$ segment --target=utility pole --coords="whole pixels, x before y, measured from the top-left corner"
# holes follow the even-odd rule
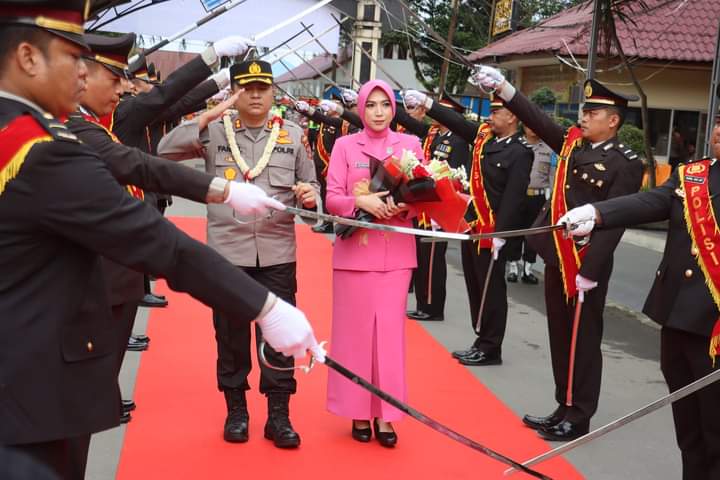
[[[713,73],[710,88],[708,111],[706,125],[706,129],[704,150],[704,156],[710,156],[712,153],[710,146],[711,136],[715,123],[715,115],[717,114],[720,102],[718,98],[720,95],[720,23],[719,21],[717,39],[713,69]]]
[[[592,27],[590,43],[589,47],[587,68],[586,77],[587,79],[591,79],[595,78],[595,73],[597,61],[597,46],[599,34],[600,14],[601,0],[595,0],[592,21]]]
[[[459,0],[452,0],[452,10],[450,23],[447,38],[448,46],[445,47],[444,53],[444,57],[440,72],[439,87],[438,95],[442,96],[444,94],[446,86],[449,67],[449,58],[451,54],[449,45],[453,43],[454,36],[457,26],[457,20],[459,8]]]

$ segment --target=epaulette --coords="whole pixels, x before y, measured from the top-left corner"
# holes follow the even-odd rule
[[[522,136],[520,137],[518,137],[518,143],[519,143],[529,149],[532,149],[532,145],[530,145],[527,141],[526,137]]]
[[[621,143],[620,143],[616,146],[616,150],[619,151],[628,161],[636,160],[639,158],[638,156],[633,150]]]
[[[41,113],[31,112],[32,115],[44,129],[46,131],[52,136],[54,140],[58,140],[69,141],[79,143],[79,138],[67,128],[65,124],[50,114],[48,113]]]

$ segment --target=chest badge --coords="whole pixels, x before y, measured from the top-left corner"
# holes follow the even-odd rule
[[[237,176],[237,171],[233,168],[229,167],[224,170],[223,174],[225,179],[230,181],[234,180]]]
[[[386,154],[390,155],[394,153],[393,147],[387,147],[386,152]]]
[[[594,166],[595,169],[599,171],[606,171],[606,167],[601,163],[595,163]]]
[[[681,198],[685,198],[686,195],[684,190],[681,188],[676,188],[674,192],[677,196]]]

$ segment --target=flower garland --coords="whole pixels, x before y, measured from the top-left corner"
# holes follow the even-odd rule
[[[246,181],[252,180],[262,173],[269,163],[271,155],[279,137],[280,131],[283,121],[281,117],[277,116],[273,116],[270,122],[272,126],[270,136],[267,142],[262,155],[255,166],[251,169],[242,157],[239,150],[236,140],[230,113],[226,113],[223,118],[223,122],[227,141],[234,161],[237,165]]]

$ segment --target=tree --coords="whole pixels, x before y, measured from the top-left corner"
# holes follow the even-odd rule
[[[544,19],[552,16],[566,9],[582,3],[587,0],[520,0],[521,11],[519,21],[519,25],[526,28],[534,25]]]
[[[648,11],[649,7],[645,0],[594,0],[599,2],[600,14],[599,20],[600,46],[600,53],[609,61],[615,52],[619,57],[622,64],[628,71],[641,101],[641,117],[644,128],[644,147],[646,163],[648,167],[648,182],[651,189],[656,183],[656,162],[652,150],[652,143],[649,126],[649,112],[647,104],[647,97],[631,64],[625,54],[617,32],[617,22],[635,25],[632,15],[638,11]]]
[[[444,47],[426,32],[424,27],[409,18],[401,24],[395,19],[390,20],[395,29],[382,35],[382,44],[399,43],[408,49],[414,66],[417,78],[428,91],[437,91],[443,59]],[[460,3],[457,18],[457,27],[452,43],[461,54],[466,54],[483,47],[487,43],[491,4],[490,0],[465,0]],[[439,35],[447,39],[451,18],[451,0],[410,0],[409,3]],[[451,93],[461,92],[471,72],[468,68],[458,65],[457,59],[450,55],[450,64],[447,77],[446,90]]]

